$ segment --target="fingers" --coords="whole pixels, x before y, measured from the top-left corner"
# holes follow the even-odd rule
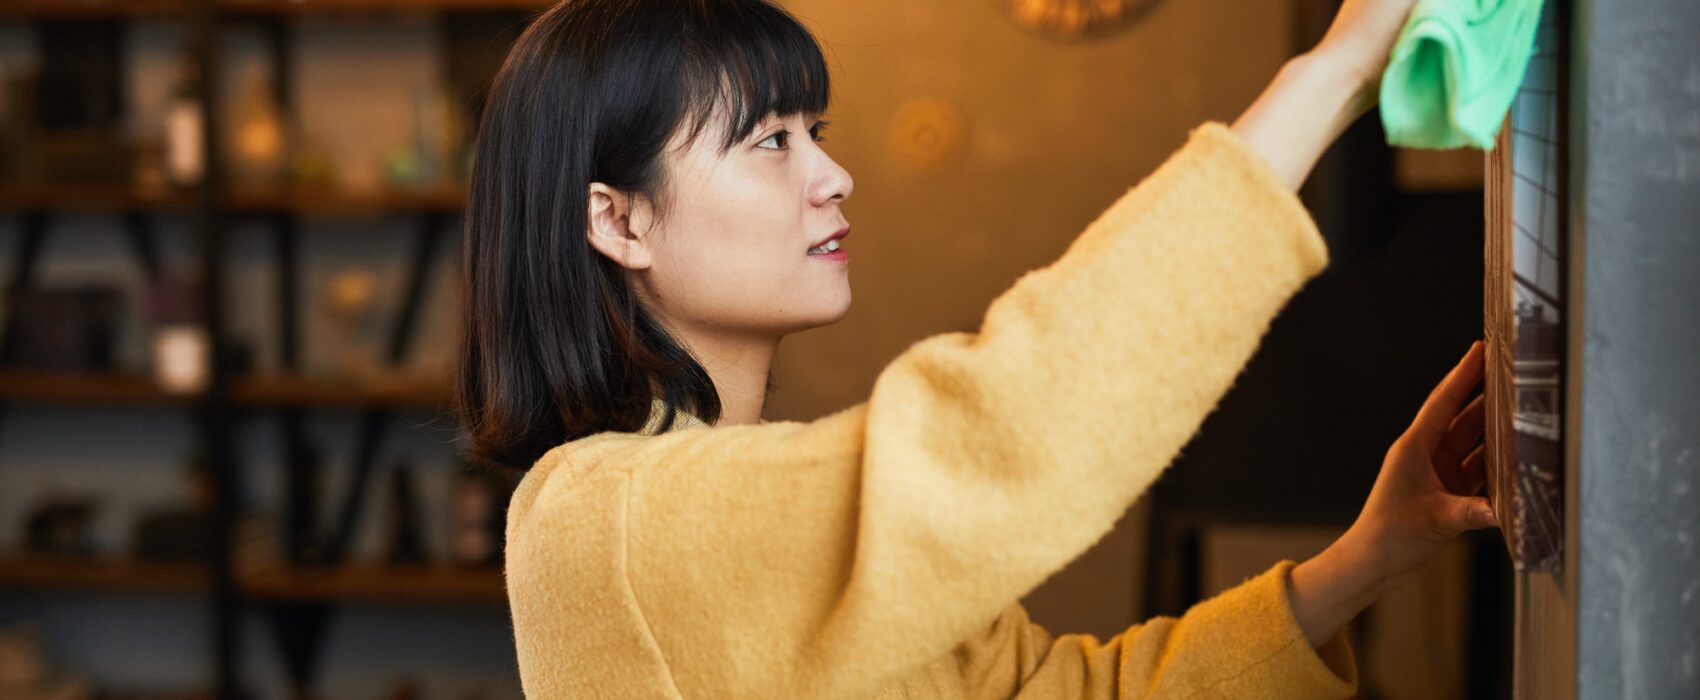
[[[1461,533],[1465,531],[1490,527],[1498,527],[1499,523],[1487,499],[1481,496],[1453,497],[1444,509],[1442,526],[1452,533]]]
[[[1435,448],[1434,454],[1436,461],[1454,465],[1461,461],[1482,439],[1485,428],[1485,395],[1478,395],[1460,412],[1451,421]]]
[[[1477,444],[1467,455],[1461,458],[1453,456],[1443,458],[1437,455],[1432,461],[1432,469],[1446,492],[1457,495],[1474,495],[1481,487],[1485,479],[1484,467],[1485,461],[1485,444]]]
[[[1411,430],[1427,444],[1432,446],[1444,433],[1458,415],[1460,407],[1480,382],[1484,371],[1484,347],[1480,340],[1471,345],[1462,359],[1434,389],[1420,410]]]
[[[1485,444],[1476,447],[1462,463],[1460,469],[1462,478],[1461,489],[1458,493],[1462,495],[1474,495],[1481,489],[1485,482],[1485,462],[1486,458]]]

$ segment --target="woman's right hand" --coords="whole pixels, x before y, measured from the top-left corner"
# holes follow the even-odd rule
[[[1261,95],[1231,126],[1263,158],[1290,189],[1297,190],[1322,154],[1346,128],[1375,104],[1381,72],[1386,67],[1391,47],[1416,0],[1346,0],[1322,40],[1314,49],[1288,61]]]

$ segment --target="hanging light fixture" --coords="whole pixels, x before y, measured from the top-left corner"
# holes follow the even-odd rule
[[[1160,4],[1160,0],[991,0],[1018,24],[1051,38],[1070,40],[1081,40],[1114,35],[1136,24]]]

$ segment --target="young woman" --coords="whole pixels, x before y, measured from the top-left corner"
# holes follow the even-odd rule
[[[508,512],[506,575],[522,683],[529,698],[881,698],[1344,697],[1356,689],[1355,665],[1342,625],[1462,531],[1496,524],[1481,497],[1481,403],[1465,404],[1483,369],[1474,345],[1388,452],[1359,520],[1323,554],[1302,563],[1287,561],[1175,618],[1155,618],[1108,639],[1050,632],[1030,622],[1017,600],[1100,538],[1171,460],[1226,391],[1287,299],[1328,263],[1323,240],[1294,193],[1324,148],[1373,101],[1375,79],[1413,0],[1347,0],[1323,42],[1285,67],[1234,124],[1202,123],[1162,166],[1116,201],[1050,265],[1027,273],[989,306],[977,333],[945,333],[915,343],[881,371],[867,400],[816,421],[760,421],[770,363],[783,335],[840,319],[851,301],[842,239],[853,179],[816,144],[829,95],[828,73],[814,39],[791,16],[762,0],[566,0],[541,16],[518,41],[494,83],[480,129],[467,226],[461,400],[473,457],[525,472]]]

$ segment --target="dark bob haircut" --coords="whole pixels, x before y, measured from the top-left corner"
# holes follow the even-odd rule
[[[827,66],[815,39],[792,15],[764,0],[564,0],[540,15],[519,37],[493,82],[479,123],[465,224],[462,314],[456,385],[458,413],[469,434],[469,460],[523,472],[553,446],[606,430],[637,431],[645,425],[655,398],[668,405],[662,428],[670,427],[682,409],[713,424],[720,418],[721,402],[707,372],[637,299],[618,264],[599,254],[587,241],[589,183],[598,182],[645,199],[664,211],[662,153],[677,132],[689,142],[717,130],[722,154],[750,136],[766,116],[824,113],[830,94]]]

